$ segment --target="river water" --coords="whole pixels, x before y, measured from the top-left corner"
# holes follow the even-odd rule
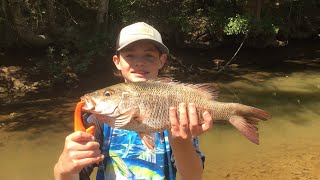
[[[248,141],[233,128],[220,127],[216,127],[208,133],[200,137],[201,148],[205,153],[207,158],[204,179],[277,179],[281,180],[286,179],[320,179],[320,143],[319,139],[320,131],[320,72],[310,71],[305,71],[267,78],[271,74],[261,74],[263,78],[255,79],[260,76],[256,74],[248,75],[244,81],[238,81],[225,84],[227,88],[232,90],[238,97],[236,97],[232,94],[224,94],[226,99],[233,101],[241,100],[240,103],[249,104],[266,110],[272,114],[273,118],[268,121],[260,123],[259,127],[260,137],[260,145],[256,145]]]
[[[316,59],[308,62],[312,68],[282,71],[276,67],[271,70],[259,69],[249,69],[241,68],[234,71],[232,80],[218,82],[220,86],[219,101],[232,102],[237,102],[257,107],[265,110],[274,116],[268,121],[259,123],[260,145],[255,145],[238,133],[236,129],[229,125],[217,125],[210,131],[200,136],[200,148],[206,155],[205,169],[203,179],[237,179],[241,180],[258,179],[320,179],[320,143],[319,139],[320,131],[320,71],[320,60]],[[53,179],[53,167],[63,148],[64,138],[73,130],[73,110],[78,98],[58,98],[53,100],[45,100],[33,103],[27,103],[0,107],[0,153],[1,161],[0,180],[34,180]],[[200,77],[206,76],[205,81],[210,82],[210,76],[208,72],[196,75]],[[290,61],[295,64],[304,63],[303,61]],[[303,67],[309,67],[305,63]]]

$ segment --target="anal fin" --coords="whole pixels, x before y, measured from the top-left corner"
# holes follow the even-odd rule
[[[138,134],[142,141],[142,142],[149,150],[154,151],[156,147],[155,140],[156,142],[156,138],[154,133],[140,133]]]

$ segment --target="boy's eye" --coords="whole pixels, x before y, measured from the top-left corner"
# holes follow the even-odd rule
[[[156,55],[155,55],[151,53],[137,54],[132,53],[128,53],[123,56],[127,59],[126,60],[130,61],[135,60],[141,60],[139,61],[143,60],[148,62],[152,62],[156,60]]]
[[[156,57],[150,54],[147,55],[144,56],[144,57],[149,60],[154,60],[155,58]]]

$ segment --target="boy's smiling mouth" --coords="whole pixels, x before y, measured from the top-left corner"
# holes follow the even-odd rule
[[[146,75],[150,72],[145,71],[135,70],[131,72],[131,73],[139,75]]]

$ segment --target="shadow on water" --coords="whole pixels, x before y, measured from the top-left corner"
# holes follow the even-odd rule
[[[73,108],[76,104],[70,100],[62,99],[59,100],[49,100],[45,102],[38,102],[26,103],[14,105],[9,105],[1,107],[1,113],[0,124],[2,124],[2,128],[5,132],[22,131],[27,131],[31,129],[33,134],[37,134],[41,132],[45,132],[50,131],[58,133],[64,132],[71,129],[73,112],[72,106]],[[70,122],[63,120],[70,119]]]

